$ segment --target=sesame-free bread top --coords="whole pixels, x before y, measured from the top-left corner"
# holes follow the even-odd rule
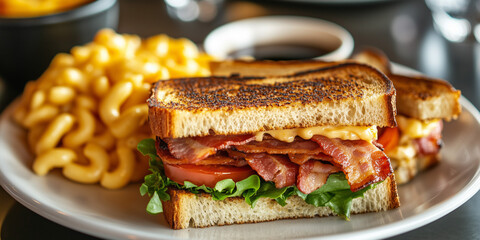
[[[154,85],[151,96],[148,100],[150,126],[153,134],[162,138],[169,137],[173,138],[203,136],[214,134],[225,135],[247,133],[254,133],[260,131],[324,125],[351,126],[396,126],[395,117],[395,90],[390,80],[384,75],[375,69],[367,65],[352,63],[347,63],[286,76],[272,77],[221,77],[187,78],[159,81]]]
[[[230,60],[224,61],[213,61],[209,63],[211,75],[216,76],[229,76],[233,75],[244,76],[278,76],[295,74],[295,73],[308,70],[317,69],[340,64],[342,62],[331,62],[316,60],[300,60],[278,61],[262,60],[262,61]]]
[[[420,75],[415,76],[409,75],[403,75],[392,73],[389,60],[383,52],[374,48],[369,48],[360,52],[354,56],[355,60],[375,67],[387,75],[392,81],[397,92],[397,107],[398,113],[410,117],[422,120],[437,119],[451,120],[457,118],[461,111],[461,107],[459,102],[460,92],[454,88],[446,81],[439,79],[435,79]]]
[[[360,52],[354,55],[353,58],[354,60],[359,62],[368,64],[376,68],[388,76],[391,72],[392,74],[390,61],[386,54],[384,53],[380,50],[376,48],[365,48]]]
[[[398,113],[410,117],[422,120],[437,119],[442,119],[449,120],[457,118],[461,111],[459,100],[461,93],[444,80],[428,78],[424,76],[409,76],[390,74],[389,77],[392,81],[397,91],[397,105]]]
[[[459,101],[460,92],[452,87],[448,82],[438,79],[433,79],[423,76],[417,76],[413,77],[405,75],[392,74],[390,61],[386,55],[380,50],[375,48],[369,47],[354,55],[353,59],[340,62],[328,62],[312,60],[282,61],[241,61],[240,60],[211,62],[210,67],[213,75],[217,75],[228,76],[232,74],[236,74],[242,76],[275,76],[287,74],[291,74],[311,69],[320,68],[341,64],[342,62],[355,61],[367,64],[376,68],[388,76],[392,81],[397,91],[397,105],[398,113],[407,116],[423,120],[439,118],[447,120],[455,119],[461,113],[461,108]]]

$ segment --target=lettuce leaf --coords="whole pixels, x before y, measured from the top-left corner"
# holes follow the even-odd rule
[[[329,207],[332,211],[348,220],[350,216],[350,212],[353,198],[363,197],[366,191],[377,186],[373,184],[363,189],[356,192],[352,192],[344,174],[342,172],[331,174],[328,178],[326,183],[320,188],[309,194],[305,194],[299,191],[296,186],[291,186],[277,189],[273,182],[266,182],[257,175],[253,175],[241,181],[235,182],[231,179],[226,179],[218,182],[213,189],[204,185],[199,186],[187,181],[182,185],[171,180],[164,174],[163,165],[156,153],[155,144],[155,140],[151,139],[144,139],[138,144],[137,148],[139,152],[150,157],[150,170],[152,173],[146,176],[143,183],[140,188],[140,193],[143,197],[147,193],[151,199],[147,205],[146,210],[149,214],[155,214],[163,212],[162,205],[162,201],[169,201],[170,197],[167,192],[168,187],[174,187],[178,189],[184,189],[196,194],[203,192],[211,194],[214,200],[223,200],[229,197],[236,197],[240,196],[244,197],[246,202],[253,208],[259,199],[265,197],[276,200],[282,206],[286,206],[288,197],[296,195],[300,197],[308,203],[317,207],[324,206]]]

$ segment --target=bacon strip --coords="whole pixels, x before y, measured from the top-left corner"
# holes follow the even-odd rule
[[[161,144],[157,146],[157,152],[164,162],[171,164],[222,165],[241,166],[250,165],[265,181],[273,181],[278,189],[296,184],[305,192],[310,192],[322,186],[329,174],[340,169],[345,173],[352,191],[357,191],[370,184],[382,181],[392,173],[389,160],[385,154],[370,142],[359,140],[351,140],[331,139],[323,136],[317,135],[310,140],[296,138],[294,142],[288,143],[267,137],[261,142],[256,142],[253,135],[219,136],[210,136],[204,137],[158,140]],[[316,161],[314,159],[327,161],[333,163],[333,166]],[[302,166],[299,173],[299,165]]]
[[[330,156],[326,155],[322,153],[318,153],[320,154],[311,155],[313,154],[288,154],[289,160],[299,165],[301,165],[311,159],[328,161],[329,162],[333,162],[333,158]]]
[[[322,148],[325,154],[332,156],[334,164],[341,166],[342,170],[345,174],[351,188],[353,192],[357,191],[367,186],[372,183],[383,181],[386,178],[393,172],[388,157],[380,150],[371,143],[363,140],[351,140],[331,139],[320,135],[316,135],[311,139],[317,142]]]
[[[301,165],[299,169],[299,173],[297,181],[297,186],[300,191],[306,194],[308,194],[314,191],[323,186],[326,182],[328,177],[331,173],[339,172],[342,170],[338,167],[330,164],[326,164],[319,161],[310,160],[305,163]]]
[[[244,145],[235,146],[238,151],[248,153],[263,153],[265,152],[271,154],[318,154],[322,152],[322,150],[319,145],[315,142],[309,140],[305,140],[297,137],[294,141],[290,143],[281,141],[276,139],[265,139],[261,142],[255,141],[250,142]]]
[[[274,181],[276,188],[281,188],[294,185],[296,181],[296,177],[298,170],[298,165],[295,164],[289,161],[287,157],[283,155],[272,155],[264,153],[260,153],[256,154],[246,154],[245,158],[252,169],[254,169],[264,180],[269,181]]]
[[[442,143],[441,138],[441,134],[443,127],[443,122],[439,121],[438,127],[437,125],[428,136],[416,139],[413,141],[419,154],[419,155],[424,156],[437,154],[440,150]]]
[[[238,151],[237,151],[233,149],[227,149],[226,151],[229,157],[233,158],[234,159],[240,159],[244,160],[246,156],[246,153],[245,153]]]
[[[190,163],[195,163],[210,156],[215,154],[219,150],[226,149],[231,146],[242,145],[254,140],[254,135],[248,134],[243,135],[233,135],[229,136],[215,135],[203,137],[185,138],[171,138],[161,139],[166,142],[170,151],[171,155],[178,159],[186,159]]]
[[[208,156],[208,157],[194,163],[189,160],[184,158],[180,159],[175,158],[169,151],[166,143],[158,139],[157,139],[156,143],[156,147],[157,153],[164,163],[175,165],[178,164],[184,164],[207,165],[226,165],[239,167],[246,166],[247,162],[243,159],[235,159],[226,155],[218,154],[212,156]]]

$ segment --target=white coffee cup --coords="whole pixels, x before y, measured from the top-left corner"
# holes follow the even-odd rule
[[[293,16],[269,16],[263,17],[253,18],[232,22],[219,27],[210,33],[206,38],[204,44],[204,48],[207,53],[221,59],[232,58],[232,54],[244,49],[255,48],[259,46],[285,45],[292,46],[307,46],[313,49],[321,49],[326,51],[317,56],[312,56],[308,57],[322,60],[331,61],[341,60],[349,57],[353,50],[354,46],[354,41],[350,33],[339,25],[324,20],[313,18]],[[276,55],[281,55],[281,52]]]

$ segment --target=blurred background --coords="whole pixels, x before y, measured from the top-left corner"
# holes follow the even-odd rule
[[[0,87],[0,106],[3,110],[10,102],[20,94],[26,81],[37,78],[44,71],[55,54],[59,52],[68,52],[73,46],[86,43],[92,40],[95,32],[104,27],[112,28],[121,33],[136,34],[145,38],[162,33],[174,38],[185,37],[197,44],[201,49],[206,36],[212,31],[225,23],[254,17],[276,15],[296,15],[323,19],[337,24],[345,28],[354,38],[354,52],[373,46],[385,52],[392,61],[417,70],[429,76],[447,80],[478,108],[480,104],[480,46],[477,40],[480,38],[480,26],[479,1],[455,0],[362,0],[277,0],[249,1],[227,0],[99,0],[76,6],[78,12],[74,10],[56,14],[49,19],[44,16],[18,17],[6,16],[0,17],[0,76],[2,80]],[[37,215],[16,202],[0,188],[0,218],[2,239],[11,239],[52,238],[51,232],[55,233],[54,238],[83,239],[91,237],[60,226]],[[479,239],[480,195],[477,194],[463,206],[439,220],[411,232],[396,237],[393,239],[409,239],[413,238],[432,239],[458,238]],[[27,231],[18,226],[35,226]],[[0,0],[0,8],[5,0]]]

